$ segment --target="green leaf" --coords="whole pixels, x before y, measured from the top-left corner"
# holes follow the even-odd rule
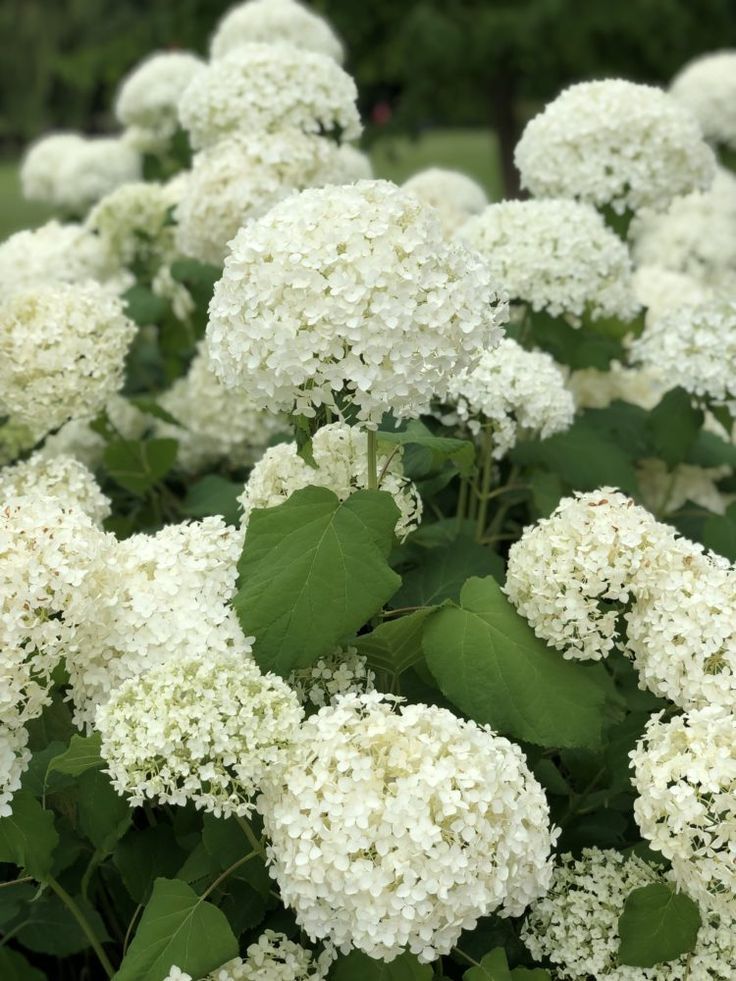
[[[714,468],[726,465],[736,468],[736,445],[730,443],[714,433],[700,429],[689,450],[686,462],[695,465],[707,468]]]
[[[175,463],[178,445],[177,441],[172,439],[153,439],[144,441],[134,440],[118,440],[110,443],[105,449],[102,463],[112,479],[121,486],[135,494],[142,496],[168,473]]]
[[[234,819],[217,818],[210,814],[204,814],[202,840],[206,850],[220,869],[225,869],[254,850],[239,823]],[[255,856],[236,870],[235,875],[244,880],[263,897],[267,896],[271,887],[271,882],[263,857]]]
[[[106,854],[113,850],[117,842],[127,830],[132,820],[132,811],[126,800],[117,794],[113,788],[107,775],[99,770],[88,770],[79,778],[78,785],[80,790],[78,809],[79,828],[98,850]]]
[[[463,583],[470,577],[491,575],[503,582],[504,566],[502,558],[490,548],[479,544],[470,538],[462,537],[443,547],[437,548],[419,556],[419,563],[416,568],[404,573],[402,586],[393,598],[390,605],[397,608],[420,606],[439,605],[446,600],[458,600]]]
[[[0,952],[0,977],[5,981],[45,981],[46,975],[36,968],[30,965],[24,956],[20,953],[7,947],[1,947]]]
[[[445,607],[434,614],[427,622],[424,635],[424,648],[428,665],[444,694],[465,713],[478,722],[491,724],[493,728],[519,739],[543,746],[570,747],[595,747],[600,745],[605,691],[585,667],[563,659],[561,654],[550,649],[539,639],[502,593],[495,580],[474,578],[467,582],[461,593],[461,607]]]
[[[63,753],[56,756],[50,761],[46,772],[47,778],[51,772],[55,771],[74,776],[78,776],[90,769],[100,769],[105,765],[100,755],[101,737],[98,732],[92,735],[83,737],[77,734],[72,736],[68,747]]]
[[[186,857],[186,852],[177,843],[171,825],[160,823],[155,826],[139,830],[133,827],[116,846],[113,859],[127,890],[136,903],[144,904],[149,897],[155,878],[174,876]]]
[[[640,967],[650,967],[656,964],[672,960],[694,949],[702,920],[697,906],[686,894],[676,892],[669,886],[663,883],[653,883],[634,890],[627,897],[619,922],[620,943],[618,957],[621,964]]]
[[[592,367],[604,371],[608,370],[611,361],[615,359],[624,360],[625,354],[621,342],[618,338],[595,331],[595,321],[587,328],[573,328],[564,319],[552,317],[543,311],[536,312],[529,310],[528,316],[533,338],[537,345],[554,356],[555,360],[574,369],[579,369]]]
[[[405,952],[389,963],[373,959],[360,951],[355,950],[345,957],[340,957],[333,966],[329,976],[331,981],[431,981],[433,974],[432,966],[420,964],[414,955]]]
[[[59,836],[55,829],[53,813],[42,808],[40,803],[28,791],[19,791],[12,799],[12,815],[0,819],[0,861],[11,862],[19,866],[36,879],[42,881],[51,869],[53,851],[59,842]]]
[[[541,968],[528,968],[522,966],[514,968],[511,972],[512,981],[552,981],[551,976],[548,971]]]
[[[710,514],[706,519],[703,526],[701,537],[702,544],[708,548],[727,558],[732,562],[736,562],[736,505],[731,504],[724,515]]]
[[[169,412],[160,405],[153,397],[146,395],[138,395],[129,397],[129,402],[145,414],[153,417],[171,425],[180,426],[180,422]]]
[[[285,674],[297,667],[305,667],[333,649],[341,641],[357,632],[395,592],[401,580],[388,566],[384,552],[389,529],[392,533],[399,512],[391,497],[384,492],[360,491],[341,503],[327,488],[309,487],[296,492],[282,506],[254,512],[250,519],[244,549],[239,565],[240,586],[234,605],[246,635],[255,636],[254,655],[260,667]]]
[[[656,455],[649,428],[649,413],[639,406],[615,399],[607,408],[586,410],[582,416],[586,422],[600,432],[603,438],[613,442],[633,460]]]
[[[18,933],[18,939],[23,945],[34,952],[65,957],[87,949],[91,944],[75,917],[61,900],[54,894],[46,893],[28,906],[29,921]],[[96,910],[82,896],[75,896],[74,900],[82,912],[96,936],[103,942],[110,939],[104,924]]]
[[[136,324],[143,327],[157,323],[164,315],[169,307],[166,301],[141,284],[135,284],[123,296],[126,306],[126,314]]]
[[[512,981],[512,976],[508,964],[506,954],[503,948],[497,948],[484,956],[478,966],[472,967],[463,974],[463,981]]]
[[[422,638],[425,621],[434,609],[424,609],[383,623],[370,633],[359,636],[352,642],[360,654],[366,656],[371,667],[397,676],[423,659]]]
[[[389,452],[393,446],[403,446],[412,445],[422,447],[431,452],[433,459],[432,470],[437,471],[441,464],[447,461],[451,461],[461,474],[468,475],[472,472],[475,460],[475,448],[471,442],[455,438],[434,435],[420,420],[411,420],[403,431],[378,431],[377,435],[380,450],[384,453]]]
[[[222,515],[229,524],[236,525],[240,522],[240,506],[237,499],[243,491],[242,483],[231,481],[217,475],[211,474],[206,476],[189,487],[182,509],[185,515],[198,518],[213,515]]]
[[[649,430],[656,453],[670,469],[685,460],[702,426],[704,415],[702,410],[694,407],[690,396],[682,387],[676,387],[666,393],[649,415]]]
[[[198,978],[206,975],[238,955],[238,943],[224,914],[213,905],[203,900],[183,881],[158,878],[154,884],[152,896],[147,904],[132,942],[115,977],[115,981],[159,981],[166,976],[173,965]]]

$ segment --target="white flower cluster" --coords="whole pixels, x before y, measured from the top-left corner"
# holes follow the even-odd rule
[[[205,981],[325,981],[333,955],[329,948],[317,957],[310,951],[289,939],[285,935],[268,929],[257,940],[247,948],[245,960],[237,958],[225,964],[208,975]],[[165,981],[193,981],[192,977],[174,966]]]
[[[288,680],[302,704],[309,708],[321,708],[327,705],[334,705],[339,697],[348,694],[361,694],[375,690],[375,675],[368,665],[366,657],[358,653],[356,648],[348,647],[344,649],[339,648],[330,655],[319,659],[312,665],[292,672]]]
[[[675,540],[675,531],[656,521],[652,515],[612,487],[564,499],[552,515],[527,528],[509,552],[505,592],[520,614],[528,620],[536,634],[568,658],[596,661],[606,656],[616,646],[618,622],[622,607],[631,601],[634,577],[644,582],[652,573],[658,552]]]
[[[153,52],[135,67],[122,81],[114,107],[116,118],[127,130],[127,137],[130,144],[143,152],[154,152],[165,147],[178,128],[177,105],[182,92],[193,78],[205,70],[205,63],[194,54],[183,51]]]
[[[248,815],[253,807],[253,798],[268,768],[277,764],[294,737],[303,715],[298,699],[286,682],[272,674],[263,675],[250,656],[250,645],[245,641],[237,650],[205,650],[187,655],[174,651],[176,665],[161,663],[120,684],[97,710],[95,724],[102,736],[101,753],[115,789],[136,807],[148,799],[182,806],[188,802],[217,816]]]
[[[342,157],[338,148],[331,141],[293,129],[274,133],[236,133],[195,155],[187,184],[176,212],[178,246],[183,253],[206,263],[222,265],[230,241],[247,221],[260,216],[293,191],[324,184],[348,182],[349,173],[346,167],[342,181],[340,173]]]
[[[96,415],[122,384],[124,360],[136,329],[123,312],[123,304],[112,292],[100,285],[91,283],[40,285],[12,294],[0,307],[0,410],[29,427],[38,438],[72,418]]]
[[[620,362],[612,361],[607,372],[593,368],[580,369],[570,373],[567,383],[578,408],[607,408],[614,400],[622,400],[649,410],[655,407],[669,388],[665,380],[653,371],[623,366]]]
[[[522,939],[534,958],[550,960],[559,981],[586,981],[590,979],[610,981],[732,981],[733,965],[736,960],[736,944],[728,922],[722,923],[712,916],[701,925],[695,949],[690,953],[650,968],[619,965],[617,956],[620,939],[618,925],[627,896],[634,890],[668,879],[633,853],[627,857],[612,849],[586,848],[578,859],[567,853],[558,858],[549,892],[533,906],[522,929]]]
[[[326,20],[294,0],[248,0],[231,8],[220,21],[210,41],[210,52],[213,60],[221,58],[244,44],[256,42],[272,43],[277,42],[287,42],[299,48],[320,53],[340,63],[344,60],[342,44]]]
[[[422,705],[394,706],[377,692],[360,696],[348,695],[304,721],[286,766],[267,775],[258,804],[270,843],[271,870],[286,904],[294,909],[298,923],[312,940],[328,939],[344,952],[357,947],[372,957],[391,961],[407,947],[425,963],[450,950],[463,929],[472,929],[479,918],[496,910],[505,916],[518,915],[547,889],[551,872],[549,853],[556,836],[550,828],[548,808],[542,789],[527,769],[521,749],[486,728],[461,720],[444,709]]]
[[[224,58],[210,64],[205,72],[194,78],[182,94],[179,104],[179,117],[195,149],[202,149],[236,132],[257,133],[294,129],[313,134],[338,132],[341,139],[352,140],[361,134],[361,125],[356,106],[357,91],[353,80],[332,58],[283,43],[273,44],[252,43],[240,46]]]
[[[373,178],[373,167],[370,157],[353,145],[343,142],[336,150],[337,173],[329,183],[350,183]]]
[[[29,459],[0,470],[0,500],[37,493],[47,497],[56,498],[60,504],[77,508],[86,513],[97,526],[111,513],[110,501],[102,492],[94,476],[87,467],[72,456],[60,455],[49,457],[36,451]]]
[[[713,292],[707,285],[685,273],[675,271],[656,265],[642,265],[635,270],[633,278],[634,291],[637,299],[646,309],[646,322],[650,324],[665,315],[675,312],[684,306],[692,306],[706,303],[714,298]]]
[[[566,315],[576,327],[578,318],[586,312],[594,318],[614,316],[629,321],[640,309],[633,290],[631,262],[627,247],[607,226],[592,206],[570,200],[509,201],[493,204],[465,224],[458,234],[459,239],[481,255],[488,265],[494,282],[500,283],[511,300],[527,303],[535,311],[545,310],[552,316]]]
[[[83,214],[91,204],[121,184],[139,179],[141,175],[141,160],[138,152],[123,139],[116,137],[86,137],[71,133],[59,133],[44,137],[31,145],[24,158],[20,173],[23,194],[26,198],[47,203],[73,214]]]
[[[544,438],[567,429],[572,424],[575,408],[573,397],[566,387],[563,373],[549,354],[537,351],[527,351],[512,339],[504,338],[496,349],[484,352],[478,365],[471,371],[466,371],[451,380],[449,397],[455,407],[454,416],[476,433],[484,426],[492,431],[494,458],[501,459],[521,438],[535,436]]]
[[[670,89],[671,95],[695,116],[707,140],[714,144],[723,144],[736,149],[736,50],[723,50],[698,57],[685,65],[672,81]]]
[[[732,468],[728,466],[709,468],[686,464],[680,464],[669,470],[664,461],[656,458],[640,460],[637,466],[637,481],[643,503],[650,510],[659,515],[675,514],[688,500],[712,513],[724,514],[727,506],[727,500],[717,486],[717,481],[732,474]]]
[[[618,213],[650,207],[660,211],[674,198],[708,186],[714,176],[715,158],[702,137],[697,121],[674,99],[657,88],[618,79],[577,83],[566,89],[527,125],[516,149],[515,158],[523,186],[536,196],[577,198],[597,206],[610,206]]]
[[[106,443],[104,438],[91,427],[95,417],[75,418],[66,423],[56,432],[47,436],[38,454],[48,459],[58,456],[72,456],[90,469],[95,469],[101,463]],[[136,440],[142,437],[148,425],[147,417],[135,406],[121,395],[115,395],[104,405],[104,410],[115,431],[124,439]]]
[[[630,348],[632,361],[639,364],[656,375],[671,388],[679,385],[698,398],[736,411],[736,302],[716,299],[696,306],[685,306],[648,324],[641,336],[632,343]]]
[[[137,534],[118,542],[110,535],[108,543],[72,599],[67,614],[76,631],[67,659],[75,723],[81,727],[92,725],[96,709],[120,683],[156,666],[207,652],[213,658],[231,648],[241,650],[244,642],[241,628],[228,604],[235,590],[236,566],[242,546],[242,535],[216,516],[195,523],[166,526],[154,535]]]
[[[483,348],[495,346],[500,339],[499,323],[506,312],[497,299],[483,261],[461,245],[447,244],[435,215],[414,197],[384,181],[364,181],[353,185],[309,190],[282,202],[236,235],[212,300],[207,333],[214,370],[227,386],[246,389],[256,402],[275,411],[293,411],[311,415],[319,404],[334,406],[337,393],[358,407],[358,418],[374,425],[390,409],[399,417],[414,416],[428,410],[432,397],[445,395],[449,374],[475,366]]]
[[[479,183],[461,172],[439,168],[429,168],[413,175],[403,185],[404,189],[414,194],[426,204],[432,207],[437,211],[445,233],[451,237],[471,216],[479,213],[488,205],[488,199],[485,191]]]
[[[644,736],[630,756],[634,773],[632,781],[638,794],[634,806],[634,814],[643,836],[671,862],[674,879],[705,909],[731,917],[736,910],[736,721],[733,711],[715,706],[707,706],[663,723],[658,715],[648,723]]]
[[[367,436],[364,430],[341,423],[334,423],[323,427],[314,434],[311,444],[313,466],[300,457],[295,443],[281,443],[268,449],[252,470],[239,501],[243,511],[241,525],[246,529],[252,510],[273,507],[283,503],[297,490],[310,486],[328,487],[343,502],[356,490],[368,487]],[[400,512],[396,527],[397,537],[402,540],[421,523],[422,501],[414,484],[404,477],[400,453],[396,453],[389,459],[389,455],[378,455],[377,470],[382,476],[379,489],[391,494]]]
[[[201,342],[187,373],[175,381],[171,388],[158,398],[159,405],[173,416],[179,426],[156,419],[155,428],[158,436],[176,438],[179,444],[176,463],[186,472],[198,472],[220,460],[226,460],[231,467],[250,466],[258,460],[271,440],[287,429],[285,421],[278,416],[254,407],[244,393],[224,388],[212,370],[206,345]]]

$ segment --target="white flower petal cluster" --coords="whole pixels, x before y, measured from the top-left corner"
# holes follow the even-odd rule
[[[670,387],[662,377],[650,370],[626,367],[613,360],[607,372],[592,368],[580,369],[572,372],[568,378],[567,383],[578,408],[607,408],[613,401],[621,400],[648,410],[655,407]]]
[[[736,302],[716,299],[696,306],[685,306],[648,324],[641,336],[632,343],[630,348],[632,361],[657,375],[669,388],[680,386],[698,398],[736,410]]]
[[[658,715],[650,721],[640,742],[630,755],[633,769],[633,783],[638,795],[634,805],[634,815],[643,836],[671,862],[674,879],[702,908],[732,917],[736,909],[736,720],[732,710],[716,706],[707,706],[663,723]]]
[[[656,458],[640,460],[637,466],[637,481],[643,502],[648,509],[659,515],[675,514],[688,500],[712,513],[725,514],[728,501],[717,487],[717,481],[732,474],[732,470],[729,466],[709,468],[686,464],[679,464],[670,471],[664,461]]]
[[[183,657],[207,653],[211,658],[232,648],[241,651],[244,641],[241,628],[228,604],[235,591],[236,566],[242,547],[242,535],[217,516],[197,522],[167,526],[153,535],[137,534],[118,542],[111,535],[106,549],[89,571],[66,612],[76,631],[67,658],[75,722],[80,728],[92,725],[96,709],[120,683],[160,664],[178,664]]]
[[[49,459],[59,456],[72,456],[93,471],[101,462],[106,444],[105,439],[90,426],[96,420],[89,418],[74,418],[66,423],[56,432],[47,436],[42,446],[38,451],[39,456]],[[104,410],[115,430],[124,439],[136,440],[141,438],[148,426],[148,419],[143,412],[121,395],[115,395],[104,405]]]
[[[335,158],[337,165],[337,171],[329,183],[349,183],[372,179],[374,175],[372,162],[368,155],[351,144],[342,142],[337,148]]]
[[[706,54],[694,59],[684,66],[671,82],[670,94],[695,116],[706,139],[713,144],[724,144],[736,149],[736,50],[724,50]]]
[[[353,79],[330,57],[282,43],[274,44],[251,43],[240,46],[225,57],[210,64],[205,72],[194,79],[183,92],[179,104],[179,118],[195,149],[202,149],[236,132],[259,133],[295,129],[314,134],[337,131],[341,139],[350,140],[358,137],[362,129],[356,105],[357,91]]]
[[[114,688],[108,700],[97,709],[95,724],[102,737],[101,752],[114,788],[135,807],[148,799],[182,806],[188,802],[219,817],[247,816],[253,808],[253,798],[268,768],[277,764],[293,739],[303,715],[298,699],[285,681],[272,674],[262,674],[250,655],[250,644],[245,642],[235,650],[203,650],[195,654],[175,654],[175,668],[169,663],[158,664]]]
[[[647,207],[662,210],[675,197],[708,187],[715,173],[715,157],[704,141],[696,119],[674,99],[658,88],[618,79],[577,83],[566,89],[526,126],[514,153],[523,186],[536,196],[577,198],[597,206],[609,206],[619,214]]]
[[[176,211],[178,247],[183,253],[210,264],[222,265],[230,241],[242,226],[265,213],[275,204],[296,190],[332,183],[344,183],[349,179],[348,170],[340,180],[341,159],[339,148],[329,140],[293,129],[274,133],[236,133],[195,155],[187,185]]]
[[[312,415],[319,404],[334,406],[337,393],[358,407],[358,418],[375,425],[387,410],[402,418],[426,412],[433,397],[444,395],[450,374],[475,366],[483,348],[497,345],[505,309],[498,301],[483,260],[461,245],[447,244],[434,213],[415,198],[385,181],[364,181],[353,185],[307,190],[280,203],[236,236],[211,302],[207,335],[214,369],[227,386],[244,388],[263,407]]]
[[[122,301],[100,284],[89,282],[84,284],[39,285],[13,294],[0,306],[0,410],[29,427],[38,438],[72,418],[96,415],[122,384],[125,357],[136,330],[135,326],[124,314]]]
[[[343,502],[354,492],[368,487],[367,435],[364,430],[341,423],[333,423],[319,429],[312,438],[311,449],[314,467],[300,456],[295,443],[281,443],[269,448],[255,465],[239,499],[242,510],[241,526],[246,529],[252,511],[276,506],[283,503],[296,491],[308,486],[328,487]],[[377,456],[377,472],[383,474],[379,489],[391,494],[400,512],[396,527],[397,537],[402,540],[419,525],[422,513],[422,502],[415,485],[404,476],[400,453],[395,453],[389,461],[389,454]]]
[[[258,805],[270,843],[271,873],[277,881],[285,904],[293,908],[298,923],[312,940],[328,939],[344,953],[355,947],[375,958],[391,961],[407,947],[424,963],[450,951],[463,929],[472,929],[479,918],[496,910],[505,916],[518,915],[547,889],[551,871],[550,850],[557,834],[550,829],[548,807],[541,787],[531,775],[519,747],[472,722],[462,721],[446,710],[419,704],[397,707],[378,693],[346,696],[304,721],[286,766],[268,773]]]
[[[527,351],[511,338],[504,338],[496,349],[484,352],[478,365],[471,372],[465,371],[451,381],[449,396],[455,407],[454,416],[477,434],[484,426],[492,431],[493,456],[500,460],[521,438],[535,436],[544,438],[565,430],[572,424],[575,408],[573,397],[566,387],[563,373],[550,355],[539,351]]]
[[[634,854],[626,856],[612,849],[586,848],[578,859],[567,853],[558,858],[549,892],[533,906],[523,926],[521,936],[534,959],[548,959],[554,967],[555,977],[565,981],[586,981],[590,979],[610,981],[731,981],[736,954],[736,945],[729,923],[711,915],[701,926],[694,951],[679,958],[647,968],[619,965],[617,956],[620,940],[618,924],[627,897],[633,890],[660,882],[667,882],[668,878]]]
[[[37,451],[26,460],[0,470],[0,500],[36,493],[47,497],[56,498],[60,504],[78,508],[90,517],[95,525],[100,525],[111,512],[110,501],[102,492],[93,474],[87,467],[72,456],[60,455],[50,458]]]
[[[209,974],[204,981],[324,981],[334,954],[328,949],[318,956],[300,945],[288,939],[286,935],[266,929],[259,939],[247,948],[245,960],[238,957]],[[165,981],[193,981],[192,977],[174,966]]]
[[[651,323],[665,315],[675,312],[683,306],[691,306],[709,302],[714,298],[713,290],[700,281],[685,273],[675,271],[656,265],[643,265],[635,270],[633,280],[635,296],[646,310],[646,322]]]
[[[552,316],[566,315],[577,326],[576,318],[587,312],[594,318],[614,316],[629,321],[640,309],[633,290],[631,260],[626,245],[605,224],[602,218],[591,205],[570,200],[547,200],[509,201],[492,204],[465,224],[458,234],[458,238],[482,256],[488,265],[494,282],[500,283],[510,299],[527,303],[535,311],[545,310]]]
[[[220,59],[242,45],[257,42],[270,43],[287,42],[299,48],[320,53],[340,63],[343,59],[343,46],[328,22],[295,0],[248,0],[231,8],[219,22],[210,41],[210,53],[213,60]]]
[[[153,53],[133,68],[122,81],[114,107],[116,118],[127,130],[128,141],[135,147],[143,152],[159,150],[167,144],[178,128],[177,105],[182,92],[190,81],[205,70],[206,65],[199,57],[187,51],[168,51]]]
[[[414,194],[426,204],[434,208],[438,212],[443,229],[448,236],[452,235],[473,215],[480,213],[488,204],[487,194],[480,184],[462,172],[434,167],[416,173],[403,184],[404,189]]]
[[[175,425],[159,420],[154,424],[158,436],[176,438],[179,444],[177,462],[184,471],[195,473],[222,459],[233,467],[250,466],[260,458],[271,440],[288,429],[284,419],[267,411],[255,408],[244,393],[225,388],[212,370],[206,345],[201,342],[187,374],[175,381],[171,388],[158,398],[159,405],[176,419],[179,425]]]
[[[344,649],[338,648],[330,655],[319,659],[311,666],[293,671],[288,679],[302,704],[311,709],[335,704],[339,697],[348,694],[362,694],[375,690],[375,674],[368,665],[366,657],[358,653],[356,648],[350,646]]]
[[[43,137],[31,146],[24,157],[20,174],[23,193],[26,198],[44,202],[74,214],[83,214],[89,206],[119,185],[141,178],[141,158],[137,151],[124,140],[117,137],[84,137],[78,134],[64,133]]]
[[[598,660],[608,655],[617,643],[618,620],[623,606],[632,600],[635,576],[643,584],[652,573],[660,552],[676,540],[674,530],[657,522],[650,513],[613,488],[602,489],[564,499],[552,515],[527,528],[509,552],[505,592],[520,614],[527,619],[537,635],[570,659]]]

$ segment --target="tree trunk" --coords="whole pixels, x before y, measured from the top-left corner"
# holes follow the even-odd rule
[[[500,70],[492,79],[490,89],[490,112],[491,126],[495,132],[498,143],[503,195],[506,200],[522,197],[519,180],[519,175],[514,163],[514,150],[520,136],[516,105],[516,88],[512,70]]]

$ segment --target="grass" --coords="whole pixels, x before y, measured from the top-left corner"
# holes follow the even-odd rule
[[[491,132],[482,130],[437,130],[424,133],[417,141],[406,138],[382,139],[375,144],[371,152],[376,176],[393,180],[400,183],[417,171],[430,166],[439,166],[463,171],[483,184],[492,200],[500,198],[500,181],[495,138]],[[0,167],[0,241],[21,228],[35,227],[51,217],[51,211],[45,206],[25,201],[21,195],[17,164],[13,162],[1,162]]]

